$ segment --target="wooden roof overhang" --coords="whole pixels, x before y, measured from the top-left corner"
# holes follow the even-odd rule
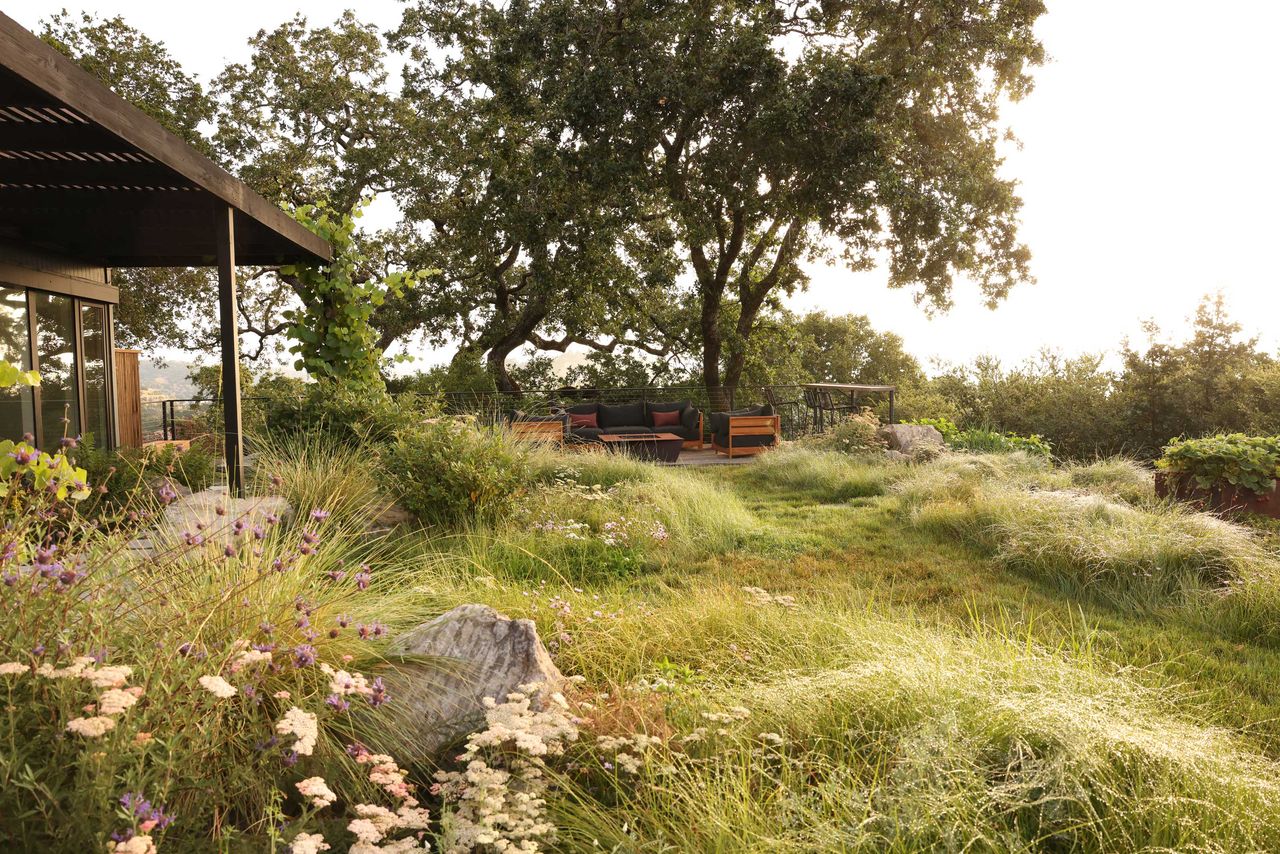
[[[229,207],[234,213],[235,263],[257,265],[332,260],[328,244],[149,117],[102,85],[97,79],[0,12],[0,238],[107,267],[172,266],[213,266],[217,260],[215,217]]]

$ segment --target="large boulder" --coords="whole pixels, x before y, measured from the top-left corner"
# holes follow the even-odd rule
[[[561,689],[566,681],[539,638],[532,620],[513,620],[482,604],[465,604],[401,635],[392,645],[393,654],[416,657],[399,663],[385,678],[394,701],[385,708],[394,710],[399,724],[396,728],[398,754],[414,759],[427,758],[484,726],[485,697],[501,702],[523,685],[540,685],[535,701]]]
[[[911,457],[921,447],[929,446],[933,449],[941,449],[944,445],[942,434],[934,426],[913,424],[889,424],[879,428],[877,435],[885,441],[889,450],[899,452]]]

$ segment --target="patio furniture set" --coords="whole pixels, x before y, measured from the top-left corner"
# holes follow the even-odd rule
[[[593,401],[552,408],[552,414],[532,415],[516,410],[508,418],[510,429],[522,438],[582,446],[599,445],[609,450],[661,462],[677,462],[682,449],[701,450],[706,446],[707,419],[689,400],[665,402],[642,401],[614,404]],[[780,419],[771,405],[711,413],[709,420],[711,450],[730,458],[757,454],[776,445],[780,438]]]

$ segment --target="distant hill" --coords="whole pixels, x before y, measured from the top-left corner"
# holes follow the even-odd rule
[[[167,360],[164,367],[157,367],[155,363],[143,357],[140,361],[140,382],[143,400],[179,399],[192,397],[195,391],[194,387],[187,379],[187,375],[193,366],[191,362],[173,359]]]

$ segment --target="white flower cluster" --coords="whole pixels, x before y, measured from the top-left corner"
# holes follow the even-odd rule
[[[366,696],[372,694],[372,689],[363,675],[359,673],[350,673],[344,670],[337,670],[323,662],[320,666],[323,672],[330,677],[330,693],[342,696],[355,694]]]
[[[71,679],[82,679],[95,688],[105,689],[96,703],[85,707],[86,712],[97,712],[70,719],[65,727],[69,732],[87,738],[99,738],[116,727],[115,717],[135,705],[144,692],[141,687],[126,688],[125,684],[133,669],[125,665],[97,665],[94,657],[82,656],[76,658],[67,666],[58,668],[46,662],[34,669],[34,674],[52,680]],[[32,673],[31,667],[17,662],[0,662],[0,676],[18,676]]]
[[[293,735],[296,739],[294,750],[301,755],[312,755],[319,735],[317,718],[315,714],[305,711],[295,706],[289,709],[281,720],[276,723],[276,731],[282,735]]]
[[[220,676],[216,675],[201,675],[198,680],[199,684],[209,692],[221,699],[228,699],[237,693],[237,689]]]
[[[780,594],[772,594],[762,588],[750,586],[745,586],[740,589],[748,595],[753,605],[761,606],[776,605],[787,608],[798,608],[798,603],[793,596]]]
[[[613,753],[613,762],[604,764],[610,771],[614,765],[621,771],[633,775],[639,773],[646,753],[652,749],[662,745],[661,739],[641,733],[620,736],[604,735],[597,736],[596,750]]]
[[[460,771],[438,772],[436,788],[445,803],[443,843],[447,854],[460,854],[484,847],[499,851],[539,852],[540,842],[552,839],[555,829],[545,817],[547,783],[544,758],[563,754],[567,745],[578,738],[578,728],[568,713],[568,704],[563,696],[554,692],[536,709],[531,699],[539,686],[524,686],[509,695],[503,704],[487,699],[486,729],[469,736],[466,751],[457,758],[466,766]]]
[[[296,783],[296,787],[302,796],[309,799],[315,808],[321,809],[330,805],[336,800],[337,796],[327,785],[326,781],[322,777],[314,776]]]

